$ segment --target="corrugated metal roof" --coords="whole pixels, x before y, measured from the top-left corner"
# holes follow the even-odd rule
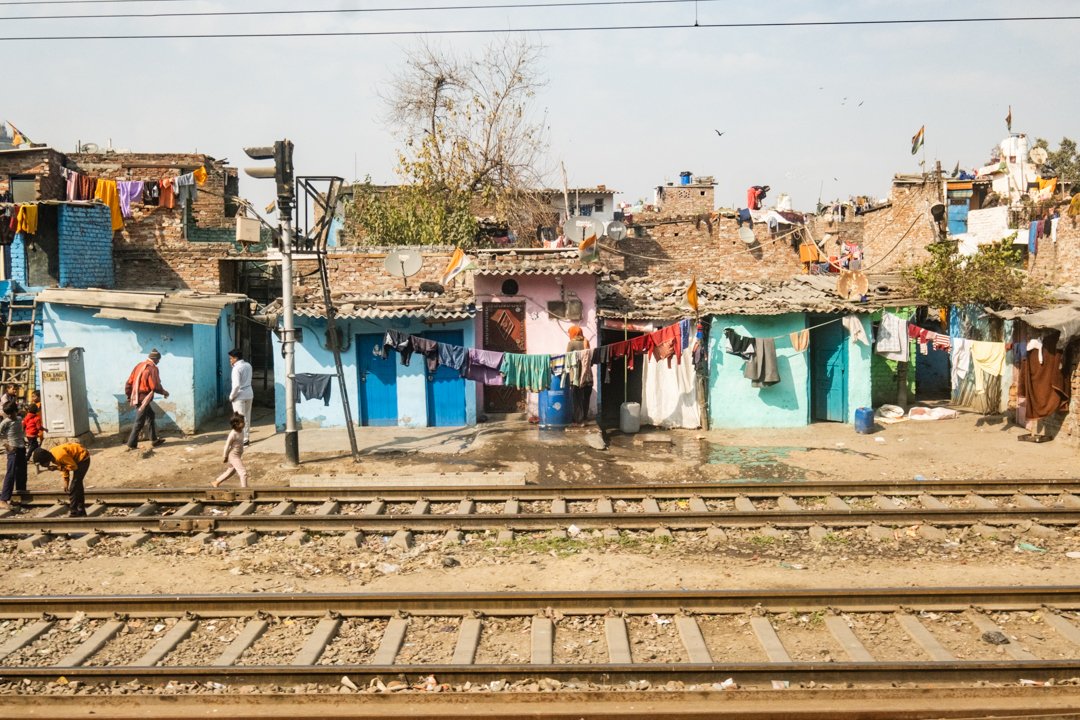
[[[43,303],[99,308],[94,317],[179,326],[195,324],[210,325],[216,324],[224,307],[249,300],[246,296],[238,294],[204,294],[192,291],[164,292],[138,292],[86,289],[49,288],[36,295],[36,302]]]
[[[470,288],[452,286],[441,293],[425,292],[418,289],[410,290],[399,290],[376,295],[335,294],[333,299],[338,319],[381,319],[412,318],[426,320],[464,320],[475,316],[474,296]],[[298,303],[293,309],[298,317],[316,318],[325,317],[325,306],[319,299],[308,302]],[[273,314],[280,314],[280,301],[275,301],[266,311]]]
[[[489,276],[528,275],[594,275],[605,274],[609,269],[601,262],[582,263],[577,249],[561,249],[519,248],[521,249],[497,250],[488,249],[476,251],[476,258],[473,269],[476,275]]]

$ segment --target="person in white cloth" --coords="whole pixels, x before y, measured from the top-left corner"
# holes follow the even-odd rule
[[[234,412],[244,417],[243,436],[243,444],[247,446],[250,442],[251,417],[253,400],[252,379],[252,366],[243,359],[241,350],[237,348],[228,352],[231,369],[231,390],[229,398]]]

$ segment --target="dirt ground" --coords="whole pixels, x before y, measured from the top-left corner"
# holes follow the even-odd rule
[[[360,549],[342,550],[333,537],[314,537],[302,547],[285,546],[282,538],[266,537],[250,548],[230,549],[224,540],[198,546],[186,538],[163,538],[132,550],[109,538],[85,555],[74,556],[67,540],[59,539],[29,553],[17,552],[13,541],[0,542],[0,591],[10,594],[70,594],[321,591],[675,589],[1057,584],[1080,573],[1080,561],[1064,554],[1080,550],[1080,530],[1073,528],[1047,538],[1004,532],[998,538],[982,538],[956,529],[944,540],[923,540],[911,529],[898,530],[894,539],[873,540],[862,530],[837,531],[819,545],[797,531],[771,537],[735,530],[716,543],[697,533],[677,533],[673,543],[627,533],[616,543],[586,534],[566,541],[528,535],[505,547],[482,535],[469,535],[466,545],[444,548],[438,536],[419,536],[413,550],[399,550],[382,537],[368,537]],[[755,480],[871,480],[881,478],[1064,478],[1076,476],[1078,450],[1061,442],[1033,444],[1016,441],[1022,429],[969,413],[953,420],[892,425],[871,435],[857,435],[849,425],[825,424],[786,430],[726,432],[673,431],[603,437],[593,428],[545,434],[527,425],[487,425],[452,432],[395,430],[375,442],[358,429],[365,451],[359,467],[344,452],[344,432],[337,441],[328,431],[302,431],[303,464],[297,471],[283,469],[279,453],[257,451],[272,446],[272,427],[257,422],[247,459],[256,485],[286,485],[291,472],[391,474],[438,470],[523,470],[531,482],[580,485],[621,482],[682,482]],[[201,486],[220,472],[222,428],[193,438],[171,439],[160,449],[128,453],[122,446],[95,445],[88,486]],[[33,475],[30,487],[59,482],[55,474]],[[1045,552],[1020,549],[1024,542]]]

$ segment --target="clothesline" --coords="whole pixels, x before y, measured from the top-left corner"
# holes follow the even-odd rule
[[[143,205],[172,208],[179,204],[182,209],[197,199],[198,187],[205,184],[208,174],[206,168],[202,166],[191,172],[172,177],[146,181],[120,180],[96,177],[66,168],[60,168],[65,181],[66,198],[70,201],[100,201],[110,208],[113,232],[122,229],[124,225],[124,218],[132,217],[131,204],[140,199]]]

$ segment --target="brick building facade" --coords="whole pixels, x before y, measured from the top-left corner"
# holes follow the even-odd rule
[[[1029,265],[1029,271],[1035,279],[1054,287],[1067,286],[1080,287],[1080,217],[1071,217],[1065,214],[1067,203],[1063,203],[1058,209],[1062,215],[1057,225],[1056,242],[1046,238],[1040,239],[1037,253]]]
[[[876,273],[895,271],[930,258],[926,247],[940,238],[941,226],[934,220],[931,210],[936,204],[944,203],[942,181],[934,175],[910,176],[897,174],[893,181],[889,205],[862,216],[860,220],[864,260],[863,265]],[[841,232],[847,223],[841,223]]]

